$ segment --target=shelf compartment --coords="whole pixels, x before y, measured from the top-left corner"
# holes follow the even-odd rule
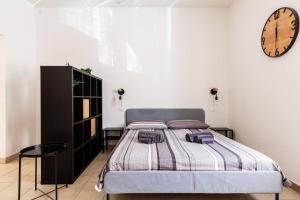
[[[97,80],[95,78],[91,77],[91,96],[97,96]]]
[[[88,120],[83,123],[84,125],[84,142],[88,141],[91,137],[91,120]]]
[[[91,119],[91,137],[95,136],[97,132],[97,129],[96,118],[92,118],[94,119]]]
[[[76,149],[82,145],[84,141],[84,130],[83,123],[79,123],[79,124],[74,125],[74,128],[73,133],[74,131],[73,149]]]
[[[73,103],[74,117],[73,115],[74,122],[81,121],[83,118],[83,109],[82,105],[83,103],[83,99],[79,98],[73,98]]]
[[[73,96],[82,96],[83,94],[83,77],[82,73],[79,72],[75,70],[73,70]]]
[[[97,80],[97,95],[98,97],[102,97],[102,80]]]
[[[102,98],[98,98],[97,101],[97,114],[99,114],[97,115],[102,114]]]
[[[98,134],[97,137],[97,149],[96,147],[97,153],[102,152],[100,151],[104,148],[104,144],[102,134]]]
[[[75,153],[74,151],[74,158],[73,162],[74,170],[74,177],[78,177],[83,170],[84,168],[84,155],[83,148],[78,149]]]
[[[84,74],[83,76],[84,88],[84,96],[90,96],[91,92],[90,93],[91,87],[91,83],[90,78],[89,76]]]
[[[91,161],[92,157],[91,141],[90,141],[84,145],[84,167],[87,167]]]
[[[97,134],[102,134],[103,129],[102,124],[102,115],[101,115],[99,116],[98,116],[96,121],[97,123]]]
[[[83,111],[83,119],[89,118],[90,116],[90,99],[83,99],[83,109],[82,107]]]
[[[97,111],[97,98],[91,98],[91,116],[96,116],[98,112]]]

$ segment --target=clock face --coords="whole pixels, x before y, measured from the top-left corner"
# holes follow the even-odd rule
[[[261,38],[261,42],[262,48],[264,52],[267,56],[273,57],[277,57],[281,56],[287,52],[291,48],[295,41],[297,37],[299,29],[299,18],[297,12],[291,8],[284,7],[275,11],[268,19],[264,27]]]

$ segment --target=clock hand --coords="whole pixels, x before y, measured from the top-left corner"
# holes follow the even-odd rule
[[[276,22],[275,35],[275,47],[277,50],[277,45],[278,31],[278,22]]]

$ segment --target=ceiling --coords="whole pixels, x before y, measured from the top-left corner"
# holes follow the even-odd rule
[[[198,8],[205,7],[203,8],[212,7],[229,7],[233,0],[28,0],[34,7],[39,8],[73,8],[84,7],[193,7]]]

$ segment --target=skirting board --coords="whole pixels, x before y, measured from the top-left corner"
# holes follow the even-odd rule
[[[0,158],[0,164],[5,164],[13,160],[18,157],[18,153],[14,154],[8,157],[4,158]]]
[[[292,181],[292,185],[291,188],[295,191],[299,193],[300,193],[300,186],[293,182]]]

